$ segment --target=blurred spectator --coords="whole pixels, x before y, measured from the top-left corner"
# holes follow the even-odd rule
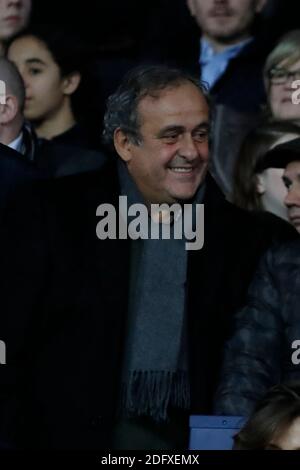
[[[231,193],[232,189],[233,170],[241,143],[249,131],[255,126],[262,107],[266,100],[263,82],[263,66],[269,47],[268,41],[263,41],[261,37],[261,27],[262,21],[259,16],[266,4],[266,0],[188,0],[189,10],[194,17],[202,33],[199,43],[201,51],[195,63],[199,62],[201,70],[201,78],[209,84],[211,93],[215,101],[213,142],[212,153],[212,171],[219,184],[227,195]]]
[[[37,170],[31,162],[21,159],[19,153],[13,149],[0,143],[0,226],[2,229],[2,225],[5,215],[11,211],[8,208],[12,199],[17,199],[21,193],[23,195],[19,197],[24,197],[24,189],[27,193],[27,189],[31,187],[33,182],[44,177],[43,173]],[[0,442],[0,449],[1,447],[1,440]]]
[[[257,404],[253,414],[245,425],[241,430],[234,438],[234,450],[300,450],[300,382],[295,382],[291,383],[277,385],[271,388],[262,400]]]
[[[254,1],[246,0],[187,0],[188,6],[191,14],[195,19],[202,32],[201,47],[201,53],[199,58],[199,62],[201,66],[201,79],[208,83],[210,89],[220,80],[231,65],[232,60],[249,53],[247,49],[251,44],[251,53],[253,46],[253,31],[256,15],[260,13],[267,0],[258,0]],[[244,103],[232,102],[236,108],[246,105]],[[231,96],[222,96],[226,101],[230,100]],[[248,85],[252,86],[257,84],[248,81]],[[251,103],[254,106],[258,103]],[[259,89],[254,92],[258,93]]]
[[[0,105],[0,142],[23,154],[27,160],[33,160],[36,147],[36,140],[29,126],[24,125],[24,119],[23,112],[25,100],[25,90],[23,81],[15,65],[3,57],[0,60],[0,79],[6,83],[6,103]]]
[[[298,232],[300,233],[300,157],[299,160],[290,162],[287,166],[284,173],[283,179],[287,189],[288,193],[285,199],[285,203],[288,209],[288,214],[290,222],[294,225]]]
[[[253,410],[256,404],[260,400],[270,387],[280,382],[300,380],[300,362],[299,358],[300,346],[299,298],[300,286],[300,241],[296,240],[290,243],[275,246],[267,252],[262,261],[249,290],[247,304],[237,315],[234,322],[232,338],[226,344],[223,359],[223,366],[218,389],[215,400],[215,414],[248,416]]]
[[[263,164],[275,168],[285,168],[282,178],[287,191],[284,201],[288,211],[288,219],[300,234],[300,139],[298,138],[275,146],[275,147],[268,151],[264,158]]]
[[[292,102],[292,93],[296,91],[292,87],[292,82],[300,79],[300,30],[295,30],[288,33],[281,38],[276,46],[267,58],[264,70],[265,81],[268,98],[268,109],[271,120],[279,120],[290,121],[300,126],[300,105],[297,105]]]
[[[1,100],[0,107],[0,220],[1,224],[4,216],[5,210],[11,198],[16,196],[16,190],[23,190],[24,186],[31,185],[33,181],[41,177],[42,175],[29,160],[32,160],[35,149],[35,143],[29,129],[24,126],[24,120],[22,112],[25,99],[25,91],[23,81],[16,67],[4,57],[0,57],[0,80],[6,84],[5,88],[4,101]],[[22,158],[22,154],[27,158]]]
[[[27,166],[21,162],[19,166],[14,163],[19,153],[19,161],[31,161],[39,170],[43,170],[47,175],[55,177],[90,171],[100,168],[106,159],[102,153],[86,149],[70,147],[65,145],[60,145],[56,142],[50,142],[44,139],[37,139],[35,133],[28,124],[25,124],[24,119],[23,112],[25,97],[25,90],[23,81],[15,65],[5,58],[0,58],[0,79],[6,83],[6,104],[0,104],[0,143],[10,147],[18,153],[12,157],[12,161],[9,166],[11,172],[16,167],[16,176],[21,172],[22,176],[24,172],[22,168]],[[6,162],[10,154],[6,151]],[[10,177],[8,172],[8,181],[10,181]],[[21,153],[25,158],[20,158]]]
[[[29,22],[31,13],[32,1],[30,0],[0,0],[0,55],[4,55],[6,42],[8,41],[27,26]]]
[[[287,189],[287,194],[285,199],[285,203],[288,209],[289,220],[300,234],[300,139],[298,139],[275,148],[274,150],[275,158],[277,158],[278,164],[286,166],[285,167],[283,178],[284,183]]]
[[[97,135],[93,135],[88,126],[79,121],[75,112],[75,102],[80,93],[80,87],[84,77],[85,64],[88,59],[84,45],[76,36],[68,31],[54,29],[50,26],[44,26],[31,31],[25,31],[13,39],[8,48],[8,56],[17,66],[24,80],[26,92],[24,115],[33,125],[38,137],[54,140],[62,144],[75,145],[85,148],[93,148],[100,144],[101,126],[101,116],[99,116],[99,128]]]
[[[282,179],[284,167],[280,168],[269,158],[265,158],[267,152],[274,147],[284,142],[300,137],[300,129],[291,123],[287,122],[277,122],[273,123],[265,123],[251,131],[243,142],[236,166],[235,173],[233,193],[233,202],[237,205],[247,210],[267,210],[288,221],[287,209],[284,203],[284,199],[287,193]]]

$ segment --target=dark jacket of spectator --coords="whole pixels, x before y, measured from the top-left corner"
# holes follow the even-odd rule
[[[87,125],[83,125],[76,123],[72,128],[65,132],[51,139],[52,142],[61,145],[80,148],[82,149],[94,151],[99,151],[101,147],[101,134],[102,134],[100,126],[97,132],[93,132]]]
[[[30,184],[34,181],[42,176],[40,172],[29,162],[23,160],[20,154],[14,150],[4,145],[0,144],[0,218],[8,202],[15,193],[17,189],[27,184]]]
[[[23,126],[23,144],[22,153],[25,158],[19,157],[25,164],[24,160],[31,162],[33,167],[41,171],[49,177],[55,177],[67,176],[96,170],[101,168],[106,159],[106,155],[102,152],[87,147],[89,141],[87,133],[79,127],[72,131],[68,131],[69,135],[61,135],[59,138],[49,141],[45,139],[38,139],[33,129],[29,126]]]
[[[248,416],[253,410],[256,404],[260,400],[270,387],[278,383],[291,381],[300,379],[300,366],[299,355],[296,350],[300,348],[300,324],[299,317],[300,285],[300,242],[298,241],[271,249],[264,257],[249,291],[247,306],[239,312],[235,319],[234,334],[226,346],[224,361],[220,384],[216,398],[215,411],[220,414]]]
[[[259,41],[254,41],[243,48],[238,57],[232,58],[225,72],[219,79],[211,89],[211,93],[214,104],[214,136],[212,146],[212,171],[225,194],[230,194],[232,191],[234,167],[239,153],[242,142],[249,131],[256,126],[260,118],[263,105],[266,100],[266,95],[263,80],[263,67],[266,54],[262,46]]]

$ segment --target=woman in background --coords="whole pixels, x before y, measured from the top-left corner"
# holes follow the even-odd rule
[[[292,94],[297,90],[291,86],[293,82],[300,79],[300,30],[293,30],[282,37],[267,58],[264,69],[265,84],[268,98],[268,111],[269,119],[277,121],[289,121],[300,126],[300,105],[294,104],[292,98]]]

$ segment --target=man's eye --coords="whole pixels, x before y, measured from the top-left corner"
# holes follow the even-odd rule
[[[163,138],[164,142],[168,143],[172,143],[176,142],[176,141],[178,138],[178,134],[169,134],[171,135],[167,135],[163,136]]]
[[[291,181],[287,180],[288,179],[283,179],[283,182],[287,190],[289,190],[291,186]]]
[[[198,132],[193,135],[194,140],[200,142],[205,142],[203,141],[207,140],[208,136],[208,132],[204,131],[200,131],[202,132]]]

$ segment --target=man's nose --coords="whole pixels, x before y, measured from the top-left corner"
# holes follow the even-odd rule
[[[185,135],[182,140],[180,148],[180,155],[190,160],[197,158],[199,154],[198,148],[192,136],[190,135]]]
[[[29,82],[26,72],[25,74],[23,70],[22,72],[19,68],[19,72],[23,80],[24,86],[26,91],[29,86]]]
[[[291,188],[288,192],[284,200],[284,202],[287,207],[296,206],[300,207],[300,187],[298,190]]]

